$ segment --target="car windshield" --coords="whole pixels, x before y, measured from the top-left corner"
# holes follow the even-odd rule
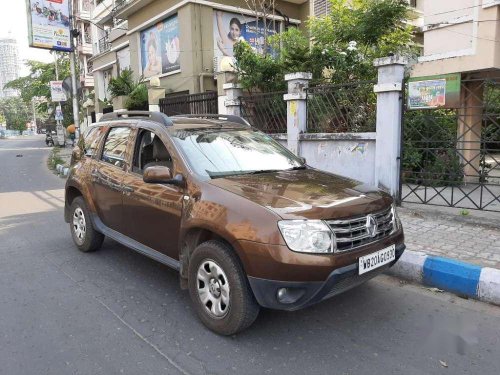
[[[234,175],[264,173],[292,169],[302,168],[303,164],[300,159],[267,135],[248,129],[243,130],[237,129],[231,130],[209,129],[202,130],[175,130],[172,134],[174,141],[186,157],[191,167],[197,174],[214,178]]]

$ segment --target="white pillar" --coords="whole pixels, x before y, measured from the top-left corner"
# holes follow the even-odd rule
[[[284,99],[287,103],[287,146],[290,151],[299,156],[300,156],[300,134],[305,133],[307,126],[307,95],[306,90],[309,86],[309,82],[312,78],[312,73],[298,72],[299,73],[286,74],[285,79],[288,85],[288,93],[284,95]]]
[[[225,83],[223,86],[226,98],[224,102],[226,114],[231,115],[241,116],[241,106],[240,98],[243,93],[241,85],[236,83]]]
[[[374,60],[374,66],[378,68],[378,82],[374,87],[374,91],[377,95],[376,124],[375,180],[375,184],[388,192],[394,197],[398,197],[399,189],[400,167],[402,104],[402,95],[404,75],[404,69],[407,62],[405,58],[398,56],[391,56]]]

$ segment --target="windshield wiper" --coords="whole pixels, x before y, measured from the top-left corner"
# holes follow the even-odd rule
[[[242,174],[247,175],[251,175],[267,173],[279,172],[283,170],[273,169],[269,169],[267,170],[259,170],[247,172],[243,172]]]
[[[297,170],[301,170],[306,169],[306,166],[304,165],[300,165],[302,166],[296,166],[285,170],[288,171]]]

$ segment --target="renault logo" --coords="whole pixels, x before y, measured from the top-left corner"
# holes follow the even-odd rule
[[[367,233],[372,237],[374,237],[377,235],[378,229],[377,223],[373,215],[367,215],[366,221],[366,225],[365,223]]]

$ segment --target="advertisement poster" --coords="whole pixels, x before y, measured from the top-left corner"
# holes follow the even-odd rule
[[[175,15],[145,30],[140,33],[141,45],[141,53],[142,73],[145,78],[151,77],[171,72],[180,70],[180,49],[179,30],[178,17]]]
[[[215,67],[218,72],[221,66],[226,60],[226,64],[234,62],[234,55],[233,48],[235,43],[239,41],[244,40],[249,43],[256,52],[263,53],[265,44],[265,38],[273,35],[279,32],[280,22],[278,21],[274,22],[269,19],[266,23],[261,19],[258,21],[252,16],[244,16],[240,14],[218,11],[214,11],[214,55],[219,66]]]
[[[458,108],[460,105],[460,74],[449,74],[439,76],[410,78],[408,85],[408,108],[411,109],[448,108]]]
[[[28,25],[29,45],[33,47],[53,50],[66,51],[71,51],[70,36],[69,0],[26,0],[28,13]]]
[[[63,89],[63,82],[61,81],[50,81],[50,84],[51,98],[53,102],[62,102],[67,101],[67,98],[64,90]]]

